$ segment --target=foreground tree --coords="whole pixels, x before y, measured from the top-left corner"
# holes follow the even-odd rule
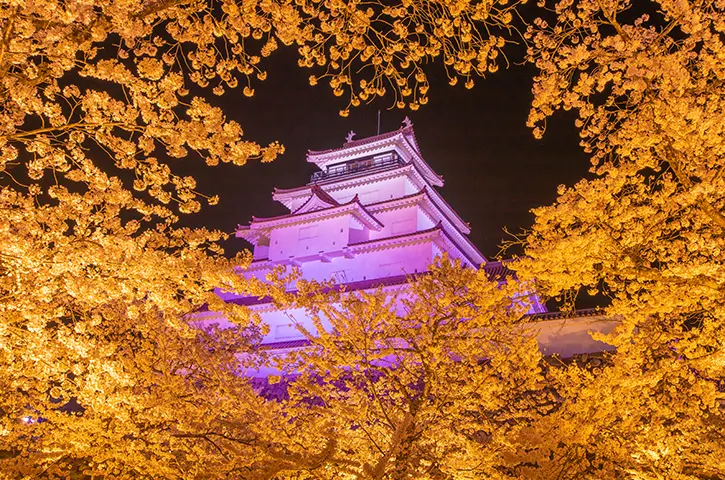
[[[285,373],[284,404],[289,420],[278,427],[277,441],[288,438],[288,450],[317,459],[303,470],[291,462],[279,462],[272,474],[293,477],[305,473],[315,478],[339,478],[340,474],[372,479],[423,478],[499,478],[506,475],[507,457],[517,450],[512,441],[522,427],[544,412],[552,400],[546,389],[535,332],[523,319],[527,306],[516,282],[502,285],[488,278],[484,271],[474,271],[440,258],[427,274],[416,276],[410,283],[368,292],[337,292],[322,295],[318,283],[301,283],[300,294],[280,299],[282,306],[305,307],[317,328],[310,332],[300,325],[311,346],[270,360]],[[512,305],[512,297],[522,299]]]
[[[725,236],[725,135],[724,34],[725,6],[722,2],[697,2],[659,0],[646,7],[625,1],[556,2],[554,25],[538,19],[531,31],[531,58],[539,68],[530,122],[541,135],[547,117],[559,109],[576,110],[583,145],[592,155],[592,177],[569,188],[561,187],[556,204],[535,210],[536,221],[526,241],[526,258],[517,269],[523,278],[536,278],[544,295],[559,296],[585,289],[611,297],[610,315],[621,315],[623,325],[605,340],[617,346],[616,357],[596,375],[573,367],[558,381],[565,400],[561,409],[547,421],[549,425],[579,425],[576,429],[558,428],[548,437],[541,437],[532,463],[543,477],[559,471],[559,478],[608,477],[664,478],[722,478],[725,474],[722,430],[725,423]],[[653,15],[633,13],[634,7],[649,10]]]
[[[242,128],[203,97],[206,87],[217,95],[236,88],[251,96],[254,82],[266,78],[261,61],[281,44],[298,46],[301,66],[316,68],[311,83],[326,79],[337,96],[347,92],[351,106],[394,91],[397,105],[414,108],[427,101],[428,82],[421,66],[434,58],[443,60],[452,82],[459,78],[472,85],[471,76],[494,70],[503,39],[490,31],[506,27],[512,16],[505,1],[459,4],[420,2],[362,4],[358,2],[114,1],[49,1],[31,2],[10,1],[0,5],[0,281],[0,469],[5,475],[151,477],[223,476],[265,459],[272,446],[258,447],[256,437],[242,426],[254,424],[261,410],[250,386],[236,377],[236,355],[248,351],[262,328],[240,308],[221,303],[212,290],[219,285],[240,292],[251,289],[233,273],[247,258],[224,259],[217,243],[223,233],[177,228],[177,214],[199,211],[203,200],[213,205],[218,198],[197,192],[195,179],[175,174],[174,159],[197,157],[212,166],[224,161],[240,165],[253,158],[268,162],[284,150],[277,142],[265,147],[242,139]],[[188,323],[187,315],[203,305],[225,314],[234,326],[222,332],[206,331]],[[237,464],[218,456],[222,439],[235,446]],[[232,423],[232,412],[239,426],[236,437],[221,438]]]
[[[222,233],[176,228],[177,214],[194,212],[218,199],[197,192],[193,178],[176,175],[168,158],[200,157],[210,165],[273,159],[283,147],[243,141],[241,127],[192,91],[239,89],[248,96],[267,75],[260,62],[281,43],[297,45],[302,66],[314,68],[310,83],[328,79],[335,95],[348,94],[350,107],[393,91],[397,106],[416,108],[427,101],[428,82],[420,65],[441,58],[453,83],[494,69],[504,39],[488,29],[506,28],[512,11],[504,2],[367,4],[352,2],[130,2],[38,2],[1,5],[0,218],[0,392],[1,471],[10,476],[199,477],[301,475],[329,477],[342,473],[370,477],[478,475],[537,478],[722,478],[725,474],[722,432],[725,373],[723,322],[723,207],[723,5],[718,2],[657,1],[657,19],[633,18],[626,1],[558,2],[555,27],[539,20],[531,33],[531,56],[540,68],[530,122],[542,133],[546,118],[559,108],[577,109],[584,146],[592,152],[595,178],[563,190],[555,206],[539,209],[519,272],[551,297],[584,287],[612,296],[611,314],[622,314],[622,326],[606,340],[619,348],[611,363],[594,372],[572,364],[543,368],[534,340],[521,323],[514,285],[498,287],[476,274],[440,264],[407,293],[343,294],[329,305],[321,294],[281,301],[301,302],[334,328],[309,333],[314,347],[283,359],[281,367],[299,372],[279,402],[266,400],[238,375],[239,362],[265,328],[236,306],[223,304],[211,291],[216,285],[242,292],[256,287],[242,282],[232,270],[246,258],[223,259],[217,243]],[[189,323],[188,315],[203,305],[225,314],[233,326],[224,330]]]

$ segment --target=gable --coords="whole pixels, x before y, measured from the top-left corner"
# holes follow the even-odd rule
[[[336,206],[340,206],[341,204],[323,190],[320,186],[314,185],[311,190],[311,196],[296,210],[291,214],[299,214],[312,212]]]

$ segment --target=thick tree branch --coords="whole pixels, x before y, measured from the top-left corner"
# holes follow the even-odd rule
[[[16,7],[11,15],[7,19],[5,24],[2,30],[2,39],[0,45],[0,70],[5,71],[3,67],[5,58],[5,54],[9,45],[10,39],[12,35],[15,19],[17,15],[19,7]]]

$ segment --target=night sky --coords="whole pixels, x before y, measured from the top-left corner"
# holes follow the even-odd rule
[[[182,219],[187,224],[233,232],[237,224],[248,224],[252,215],[263,217],[284,214],[286,209],[271,199],[273,188],[291,188],[306,184],[315,168],[305,161],[307,149],[320,150],[341,146],[348,131],[355,130],[357,139],[376,134],[377,110],[381,110],[381,132],[397,129],[406,115],[411,118],[423,156],[435,171],[444,177],[445,186],[439,191],[464,220],[471,224],[471,241],[489,258],[498,257],[505,227],[515,233],[532,224],[531,208],[553,202],[558,184],[571,185],[587,173],[589,161],[579,146],[572,115],[559,114],[550,120],[544,140],[536,140],[525,123],[531,98],[531,86],[534,69],[529,66],[512,65],[477,81],[472,91],[461,86],[450,87],[442,71],[434,66],[428,70],[431,81],[430,102],[416,111],[390,109],[392,99],[379,99],[372,104],[351,109],[349,118],[341,118],[337,112],[348,104],[346,97],[335,97],[328,85],[309,86],[307,79],[311,71],[297,67],[294,49],[282,49],[263,61],[268,73],[268,80],[253,85],[257,93],[251,99],[242,96],[238,90],[210,99],[224,109],[228,117],[239,122],[245,131],[245,138],[265,144],[278,139],[285,147],[287,153],[271,163],[250,162],[242,168],[226,165],[210,168],[199,162],[179,166],[198,177],[201,192],[220,194],[220,204],[214,207],[203,206],[201,213]],[[232,238],[223,246],[230,254],[247,247],[245,240]],[[512,56],[512,63],[521,59]]]

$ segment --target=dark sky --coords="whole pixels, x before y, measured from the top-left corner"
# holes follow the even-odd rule
[[[393,101],[383,99],[369,105],[351,109],[349,118],[341,118],[337,112],[347,104],[345,97],[335,97],[327,85],[309,86],[307,79],[311,71],[297,67],[294,50],[283,50],[264,60],[269,79],[255,84],[256,96],[244,98],[238,90],[228,93],[217,102],[229,117],[242,125],[246,138],[265,144],[277,139],[286,146],[286,153],[271,164],[251,162],[242,167],[223,165],[213,168],[187,164],[184,168],[197,176],[201,191],[220,194],[219,206],[202,208],[201,213],[185,220],[188,224],[233,231],[237,224],[247,224],[252,216],[268,216],[286,213],[284,207],[271,199],[273,187],[290,188],[306,184],[315,169],[305,161],[307,149],[319,150],[341,146],[348,131],[354,130],[359,138],[376,134],[378,108],[382,113],[381,131],[397,130],[406,114],[412,119],[423,156],[436,172],[444,177],[445,185],[439,192],[472,228],[470,239],[489,258],[497,256],[505,228],[515,232],[532,224],[531,208],[551,203],[555,199],[557,185],[573,183],[586,174],[589,162],[579,146],[572,116],[559,114],[550,122],[544,140],[535,140],[526,124],[534,68],[512,65],[477,81],[473,90],[467,90],[461,85],[452,88],[436,67],[428,71],[431,78],[430,102],[415,112],[389,109]],[[232,239],[224,246],[230,254],[247,246],[242,239]]]

